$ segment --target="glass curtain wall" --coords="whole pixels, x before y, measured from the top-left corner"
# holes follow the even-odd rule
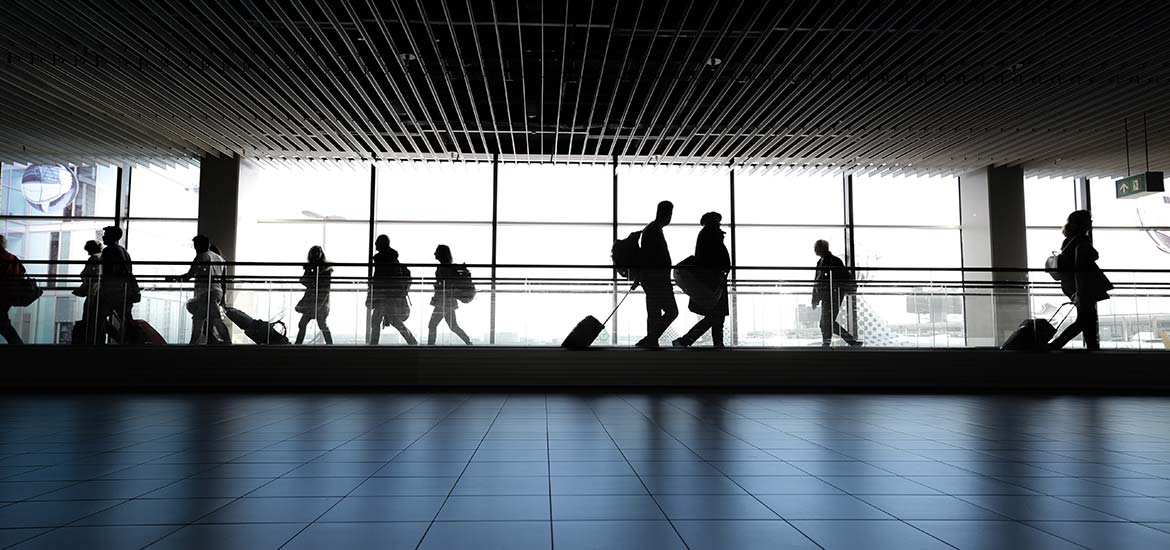
[[[160,277],[184,272],[186,267],[166,265],[151,265],[145,262],[190,262],[194,256],[191,238],[197,234],[198,219],[199,165],[173,166],[137,166],[130,168],[127,215],[125,229],[124,243],[136,263],[135,272],[140,278],[144,289],[143,300],[133,308],[135,316],[147,321],[169,342],[187,342],[190,336],[191,319],[186,309],[186,301],[191,295],[186,285],[177,293],[172,285],[159,285]]]
[[[670,200],[674,206],[672,222],[664,231],[672,262],[676,264],[694,253],[702,215],[708,212],[722,213],[724,223],[730,223],[730,179],[728,170],[696,167],[656,166],[622,166],[618,167],[617,221],[619,239],[634,231],[639,231],[655,218],[657,203]],[[644,301],[639,289],[622,307],[617,316],[616,345],[626,346],[634,344],[646,334],[646,319]],[[686,332],[699,318],[687,309],[687,297],[675,289],[680,315],[662,337],[661,344],[666,345]],[[619,289],[623,292],[628,286],[628,281],[619,281]],[[729,234],[725,242],[730,249],[732,245]],[[696,345],[705,345],[705,340],[700,340]],[[725,332],[732,328],[725,323]]]
[[[0,167],[0,233],[7,237],[9,251],[26,262],[83,262],[88,258],[83,246],[87,240],[100,239],[101,228],[114,224],[117,199],[117,168],[92,165],[2,163]],[[59,291],[49,290],[29,308],[12,308],[10,315],[14,325],[26,343],[68,343],[74,319],[81,319],[81,300],[69,293],[68,287],[77,282],[55,276],[77,276],[83,265],[25,263],[29,274],[49,276],[49,288],[60,286],[66,290]]]
[[[965,345],[962,303],[956,284],[963,279],[957,271],[917,270],[912,268],[962,268],[958,183],[955,177],[916,176],[904,177],[855,175],[853,179],[854,233],[857,266],[867,279],[865,288],[855,302],[860,329],[858,336],[869,344],[879,346],[944,347]],[[883,271],[879,268],[911,268],[906,271]]]
[[[752,346],[799,346],[820,344],[819,312],[811,308],[811,284],[817,259],[813,251],[814,242],[822,239],[828,241],[831,250],[848,264],[845,243],[844,177],[840,174],[814,175],[780,171],[736,172],[735,183],[736,229],[737,290],[733,297],[737,344]],[[778,266],[784,270],[757,269],[763,266]]]
[[[1093,232],[1094,245],[1100,255],[1099,264],[1102,269],[1170,269],[1170,197],[1162,193],[1139,197],[1116,198],[1115,182],[1119,177],[1090,179],[1090,202],[1095,228]],[[1107,274],[1117,287],[1111,294],[1111,299],[1099,303],[1101,347],[1161,349],[1170,344],[1170,299],[1150,297],[1151,293],[1170,284],[1170,277],[1165,274],[1132,272]]]
[[[258,262],[283,262],[284,266],[239,266],[235,276],[248,279],[248,285],[239,284],[233,293],[234,305],[254,317],[272,320],[282,320],[289,326],[290,340],[295,336],[297,323],[302,315],[294,310],[306,290],[299,282],[310,247],[321,246],[329,263],[334,264],[327,322],[335,344],[359,344],[365,342],[365,324],[366,264],[369,260],[370,165],[305,163],[297,166],[250,166],[240,180],[237,233],[237,261]],[[325,343],[317,322],[309,322],[305,343]],[[247,341],[238,334],[233,336],[234,341]]]
[[[472,302],[459,304],[456,313],[457,321],[475,344],[482,345],[491,342],[491,291],[493,179],[491,163],[381,163],[377,165],[376,234],[387,234],[392,247],[399,252],[401,262],[411,265],[412,276],[417,280],[410,293],[411,314],[406,323],[420,342],[426,342],[427,324],[433,310],[430,303],[435,291],[433,283],[436,246],[443,244],[449,246],[456,264],[467,264],[480,292]],[[437,330],[436,345],[463,344],[444,323]],[[383,331],[381,343],[393,345],[404,343],[398,333],[392,329]],[[363,246],[369,246],[363,236]]]
[[[605,164],[561,164],[501,163],[499,167],[497,257],[498,264],[540,264],[562,266],[580,266],[554,269],[518,268],[500,268],[497,298],[495,343],[502,345],[560,345],[569,330],[585,315],[591,314],[603,320],[613,306],[614,290],[610,254],[613,237],[613,166]],[[597,338],[600,343],[610,343],[609,330]],[[623,312],[633,308],[632,302],[623,307]]]
[[[336,344],[364,344],[371,234],[387,234],[418,282],[412,289],[409,327],[424,342],[430,317],[435,246],[448,244],[457,263],[466,263],[479,281],[479,297],[459,307],[459,322],[476,344],[556,345],[583,315],[606,316],[629,284],[614,277],[609,253],[615,236],[622,237],[652,221],[658,201],[671,200],[676,208],[666,236],[675,263],[692,254],[703,213],[722,213],[727,243],[738,264],[726,342],[751,346],[800,346],[819,342],[818,313],[808,308],[814,241],[825,238],[838,256],[857,265],[867,282],[839,320],[853,325],[861,338],[876,346],[963,345],[961,300],[951,292],[961,275],[928,267],[961,267],[957,179],[949,177],[853,177],[851,189],[843,175],[741,169],[732,176],[731,170],[691,167],[548,163],[305,163],[297,165],[248,164],[239,191],[236,261],[285,263],[281,266],[240,266],[232,304],[257,318],[285,321],[294,337],[299,314],[293,309],[305,291],[299,282],[308,248],[319,244],[335,267],[328,323]],[[118,196],[117,168],[88,166],[39,166],[4,163],[0,221],[14,253],[28,260],[85,260],[82,245],[114,221]],[[122,200],[128,247],[135,260],[187,262],[193,257],[190,239],[197,231],[198,173],[197,166],[142,166],[131,168]],[[1093,197],[1102,267],[1163,266],[1170,234],[1170,207],[1159,196],[1126,200],[1111,199],[1112,181],[1095,181]],[[1029,180],[1026,189],[1031,262],[1040,263],[1073,201],[1070,180]],[[186,342],[190,328],[183,302],[189,292],[159,283],[159,276],[183,272],[184,266],[139,266],[136,271],[149,282],[144,302],[135,309],[172,342]],[[1141,301],[1135,279],[1101,310],[1110,319],[1109,338],[1116,346],[1145,345],[1161,334],[1160,306]],[[31,342],[62,342],[70,328],[60,323],[80,318],[80,300],[57,295],[14,313],[14,321]],[[598,343],[630,345],[645,334],[644,299],[639,291],[620,310]],[[662,340],[667,344],[697,320],[679,293],[680,316]],[[459,344],[445,326],[438,327],[438,344]],[[309,323],[306,342],[323,342],[316,323]],[[909,267],[911,272],[866,272],[866,267]],[[382,343],[403,344],[395,330],[384,330]],[[569,268],[505,268],[517,264],[542,264]],[[845,206],[850,188],[855,212],[849,220]],[[1068,201],[1039,201],[1035,197],[1068,196]],[[924,278],[928,283],[905,283],[907,278]],[[235,341],[248,342],[237,330]]]

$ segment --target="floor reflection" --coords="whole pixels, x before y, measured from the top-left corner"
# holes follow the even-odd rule
[[[1170,399],[1093,397],[1034,398],[1021,396],[708,395],[512,395],[102,396],[11,398],[0,404],[0,548],[483,548],[960,548],[1170,548]]]

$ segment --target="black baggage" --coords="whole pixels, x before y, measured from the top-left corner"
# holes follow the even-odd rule
[[[271,322],[253,318],[244,312],[236,308],[228,306],[225,310],[226,316],[237,326],[255,343],[261,345],[285,345],[290,344],[285,329],[284,323],[280,321]]]
[[[562,347],[573,349],[581,349],[589,347],[596,340],[606,325],[590,314],[578,323],[562,343]]]
[[[1046,349],[1047,345],[1057,334],[1057,327],[1065,321],[1073,309],[1068,310],[1057,325],[1053,325],[1052,322],[1065,306],[1073,305],[1072,301],[1059,306],[1050,319],[1036,318],[1023,320],[1016,330],[1002,344],[1001,349],[1008,350],[1041,350]]]
[[[578,323],[562,343],[561,347],[571,349],[581,349],[588,348],[596,339],[600,334],[609,320],[615,314],[618,309],[637,285],[633,285],[626,293],[618,304],[604,322],[600,321],[591,314]]]

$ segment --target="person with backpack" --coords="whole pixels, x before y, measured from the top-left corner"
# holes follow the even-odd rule
[[[12,294],[25,277],[26,271],[19,258],[7,250],[7,237],[0,234],[0,336],[10,345],[19,345],[24,343],[22,339],[9,318],[10,311],[13,306]]]
[[[1063,233],[1065,237],[1057,261],[1062,292],[1074,303],[1078,318],[1048,345],[1052,349],[1060,349],[1076,336],[1082,334],[1086,350],[1100,350],[1097,303],[1109,299],[1108,291],[1114,289],[1112,284],[1097,264],[1099,253],[1092,245],[1092,217],[1088,210],[1078,210],[1069,214]]]
[[[295,341],[297,345],[303,344],[307,327],[310,321],[315,319],[322,336],[327,345],[333,345],[331,333],[326,321],[330,310],[330,301],[331,279],[333,268],[328,263],[324,252],[321,246],[313,246],[309,250],[300,283],[306,288],[304,294],[294,309],[302,315],[298,323],[298,331]]]
[[[836,321],[845,295],[852,292],[855,279],[851,270],[847,269],[841,259],[831,253],[828,242],[824,240],[817,240],[814,245],[814,252],[819,258],[816,267],[815,278],[811,305],[814,309],[821,305],[820,327],[822,338],[822,347],[831,347],[832,335],[837,334],[850,346],[859,346],[863,344]]]
[[[101,254],[101,281],[99,286],[96,325],[90,333],[88,326],[86,332],[93,335],[95,344],[104,342],[112,323],[117,329],[113,336],[120,342],[130,342],[133,329],[132,311],[133,305],[141,300],[141,290],[133,273],[132,260],[127,250],[119,244],[123,234],[122,229],[116,226],[103,227],[102,241],[105,247]]]
[[[194,290],[192,298],[187,302],[187,308],[192,317],[192,332],[189,344],[208,343],[206,344],[231,343],[230,332],[225,322],[221,309],[224,299],[225,258],[211,250],[210,240],[205,235],[197,235],[191,239],[196,254],[187,272],[181,275],[165,277],[170,282],[194,281]]]
[[[691,270],[700,284],[699,294],[691,295],[687,309],[703,317],[685,334],[671,343],[676,347],[689,347],[706,331],[711,330],[713,348],[724,348],[723,332],[725,319],[729,314],[727,290],[727,277],[731,268],[731,259],[727,248],[724,243],[725,232],[720,228],[722,216],[716,212],[708,212],[701,217],[700,222],[702,227],[696,241],[695,253],[685,267],[680,264],[679,268]]]
[[[417,340],[404,322],[409,317],[410,309],[408,294],[411,281],[411,274],[409,269],[399,261],[399,253],[391,247],[388,235],[379,235],[375,241],[376,252],[372,258],[373,272],[370,283],[369,302],[370,314],[368,344],[378,345],[383,326],[392,326],[399,332],[408,345],[417,345]]]
[[[437,328],[440,322],[446,320],[448,327],[467,345],[471,345],[471,340],[458,324],[455,311],[458,307],[460,290],[461,286],[465,285],[459,266],[454,265],[452,252],[447,245],[441,244],[436,247],[434,255],[440,264],[436,269],[434,287],[435,293],[430,302],[434,308],[428,324],[428,345],[434,345],[437,337]]]
[[[679,312],[675,298],[671,276],[672,262],[663,230],[672,221],[673,205],[670,201],[663,201],[658,204],[655,219],[641,231],[640,265],[638,281],[643,286],[646,298],[647,322],[647,335],[634,345],[644,349],[658,349],[660,337],[677,317]]]

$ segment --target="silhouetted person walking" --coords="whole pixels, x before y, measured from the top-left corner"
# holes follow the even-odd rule
[[[1058,267],[1062,291],[1075,305],[1078,317],[1049,345],[1053,349],[1061,348],[1081,333],[1087,350],[1100,350],[1097,303],[1109,299],[1108,291],[1114,289],[1112,284],[1097,264],[1099,254],[1092,244],[1092,220],[1090,212],[1085,209],[1071,212],[1063,229],[1065,237],[1058,258]]]
[[[90,240],[85,243],[84,249],[89,255],[80,274],[81,282],[80,286],[73,291],[74,295],[84,298],[83,304],[82,323],[84,342],[94,342],[94,331],[96,326],[98,298],[100,291],[101,267],[101,258],[102,246],[98,241]]]
[[[370,308],[371,312],[368,341],[372,345],[378,345],[383,326],[393,326],[409,345],[417,345],[417,340],[404,322],[410,315],[410,306],[408,294],[410,283],[410,272],[399,260],[399,253],[391,247],[388,235],[379,235],[375,241],[376,252],[373,257],[373,273],[370,285]]]
[[[824,240],[817,240],[814,245],[814,251],[819,258],[817,263],[812,301],[812,308],[821,307],[820,328],[822,336],[822,347],[830,347],[833,334],[839,335],[849,346],[858,346],[862,344],[842,326],[837,321],[847,285],[854,283],[853,278],[847,271],[842,260],[830,252],[828,242]]]
[[[704,288],[700,296],[690,296],[688,310],[703,316],[686,334],[672,342],[674,346],[689,347],[707,330],[711,331],[713,346],[717,348],[724,347],[723,331],[725,319],[729,313],[727,290],[727,277],[731,267],[730,255],[724,243],[724,232],[720,227],[721,215],[715,212],[709,212],[701,217],[700,222],[702,226],[696,241],[693,267],[688,266],[703,283]]]
[[[19,345],[24,343],[22,339],[9,318],[10,311],[12,307],[12,294],[25,277],[26,270],[18,257],[7,251],[7,237],[0,234],[0,337],[4,338],[8,345]]]
[[[312,246],[308,252],[307,259],[300,282],[306,289],[302,298],[295,306],[295,311],[302,314],[298,327],[295,344],[303,344],[306,330],[310,320],[316,320],[317,325],[326,344],[333,344],[332,336],[326,321],[330,308],[330,296],[332,268],[327,261],[323,249],[319,246]]]
[[[663,230],[671,221],[674,205],[668,201],[663,201],[658,204],[656,218],[643,229],[641,236],[641,264],[639,280],[644,289],[646,299],[647,321],[647,336],[636,343],[637,347],[648,349],[658,349],[660,337],[678,316],[678,309],[673,290],[670,271],[673,266]]]
[[[458,300],[455,295],[454,288],[457,269],[453,264],[453,257],[450,248],[446,245],[440,244],[436,249],[434,255],[440,264],[435,273],[435,281],[434,285],[435,293],[430,302],[434,308],[428,324],[428,345],[434,345],[437,337],[436,331],[440,321],[446,320],[448,326],[465,344],[470,345],[472,341],[458,325],[455,311],[458,307]]]
[[[115,336],[119,342],[126,342],[127,332],[131,330],[133,304],[141,298],[138,284],[133,274],[132,261],[128,251],[119,244],[124,232],[117,226],[104,227],[102,240],[105,246],[101,254],[101,278],[97,309],[97,321],[94,331],[95,343],[102,343],[109,332],[110,323],[114,323],[118,329]]]
[[[211,250],[211,244],[207,236],[197,235],[191,240],[196,254],[187,272],[181,275],[167,277],[166,280],[174,282],[194,280],[194,296],[187,302],[187,309],[192,315],[192,332],[190,344],[207,343],[231,343],[230,332],[223,318],[221,306],[224,302],[225,259],[219,254]]]

